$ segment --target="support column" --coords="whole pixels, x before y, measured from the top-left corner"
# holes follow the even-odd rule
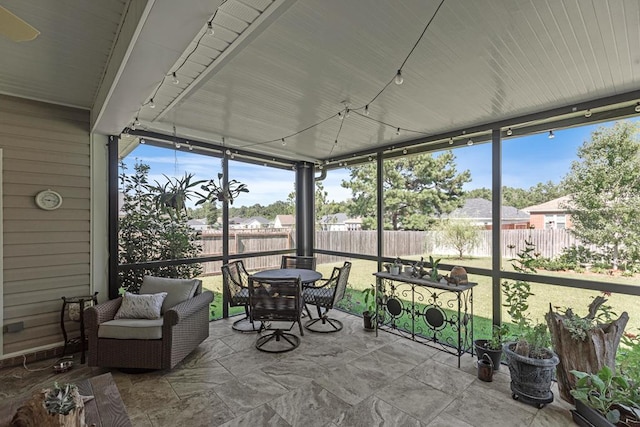
[[[500,275],[502,258],[501,235],[501,217],[502,195],[502,182],[501,178],[502,174],[501,141],[500,129],[492,129],[492,234],[492,317],[494,325],[500,325],[502,321],[501,286],[501,279]]]
[[[377,226],[377,243],[378,271],[382,271],[382,263],[381,259],[384,255],[383,251],[384,249],[384,205],[383,200],[384,168],[384,164],[382,152],[379,152],[376,159],[376,186],[377,214],[377,218],[376,222]]]
[[[119,285],[118,276],[118,266],[119,262],[118,257],[118,216],[119,208],[118,185],[118,168],[119,164],[118,153],[119,136],[109,136],[108,145],[108,244],[109,252],[108,259],[109,281],[108,279],[109,299],[117,298]]]
[[[299,256],[313,256],[315,244],[314,240],[315,226],[315,190],[314,169],[313,164],[304,162],[296,164],[296,254]]]
[[[222,240],[223,264],[227,264],[229,261],[229,204],[226,200],[222,202]],[[227,155],[223,152],[222,165],[222,172],[223,176],[222,183],[223,188],[228,188],[229,176],[229,163]],[[229,302],[225,292],[223,292],[223,318],[227,318],[229,315]]]

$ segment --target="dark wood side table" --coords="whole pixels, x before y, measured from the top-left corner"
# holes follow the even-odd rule
[[[64,339],[64,343],[63,356],[66,355],[67,349],[69,345],[79,345],[81,352],[81,363],[84,365],[85,361],[86,339],[84,321],[84,310],[93,305],[97,305],[97,291],[93,295],[73,297],[62,297],[63,301],[61,312],[61,327]],[[75,338],[69,338],[66,330],[65,319],[65,313],[69,312],[69,319],[80,323],[80,336]]]

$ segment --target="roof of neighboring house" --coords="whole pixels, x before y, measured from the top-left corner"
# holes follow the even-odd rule
[[[270,222],[269,220],[263,217],[259,216],[254,216],[256,217],[250,217],[243,221],[246,223],[250,223],[255,221],[261,224],[269,224]]]
[[[206,219],[191,219],[187,221],[187,225],[191,226],[196,225],[207,225]]]
[[[531,213],[554,212],[565,212],[568,210],[566,206],[571,202],[571,196],[563,196],[558,198],[548,201],[544,203],[523,208],[524,211]]]
[[[279,220],[282,225],[294,225],[295,223],[295,219],[294,215],[277,215],[276,217],[276,221],[278,221]]]
[[[474,220],[492,220],[492,202],[482,198],[470,198],[465,200],[464,206],[453,211],[449,215],[443,217],[452,218],[462,218]],[[528,213],[511,206],[502,206],[502,220],[519,220],[528,221],[530,217]]]

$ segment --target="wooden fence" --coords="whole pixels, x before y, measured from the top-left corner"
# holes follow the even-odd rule
[[[543,257],[554,258],[560,255],[564,248],[581,244],[568,230],[502,230],[502,257],[511,258],[524,248],[526,239],[535,245],[535,251]],[[388,257],[426,255],[457,255],[455,249],[444,244],[441,233],[437,231],[384,231],[384,255]],[[295,248],[295,231],[286,229],[260,229],[256,230],[230,230],[229,246],[231,254],[279,250]],[[377,247],[377,232],[368,230],[364,231],[317,231],[315,235],[315,248],[365,255],[376,255]],[[203,255],[222,255],[222,233],[218,231],[204,231],[202,235]],[[480,234],[479,244],[470,252],[463,255],[478,257],[491,257],[492,241],[491,230],[482,230]],[[248,270],[255,270],[279,266],[281,255],[268,256],[246,259],[245,264]],[[220,262],[203,263],[204,275],[219,274],[221,266]],[[319,255],[318,264],[340,261],[345,258],[325,255]]]

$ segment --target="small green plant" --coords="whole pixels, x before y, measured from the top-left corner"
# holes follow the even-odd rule
[[[505,299],[503,306],[507,307],[507,312],[516,326],[518,344],[515,351],[522,355],[521,351],[527,353],[523,355],[533,358],[546,358],[551,343],[546,323],[534,323],[528,312],[529,308],[528,298],[533,295],[530,285],[527,281],[517,280],[512,282],[507,280],[502,283],[502,289]],[[525,240],[525,247],[511,260],[513,269],[519,273],[529,274],[536,273],[535,264],[538,256],[535,252],[535,245],[529,240]]]
[[[573,370],[571,372],[577,379],[575,389],[571,391],[572,396],[583,403],[587,406],[596,410],[605,416],[610,423],[617,424],[621,418],[620,406],[625,407],[630,409],[629,414],[635,414],[635,420],[640,421],[640,386],[636,384],[625,375],[616,375],[606,364],[600,371],[594,374]]]
[[[73,384],[65,384],[60,387],[56,381],[52,390],[51,390],[45,395],[44,402],[45,407],[50,414],[57,414],[68,415],[72,410],[76,408],[76,403],[74,399],[74,393],[77,389],[77,386]]]
[[[509,333],[509,328],[507,324],[500,325],[493,325],[492,333],[492,337],[487,343],[486,348],[493,350],[501,350],[505,340]]]
[[[433,256],[429,256],[429,261],[431,265],[432,268],[430,274],[430,278],[432,281],[439,282],[438,266],[441,260],[441,258],[434,260]]]
[[[621,345],[618,350],[617,359],[620,371],[631,378],[635,384],[640,385],[640,336],[630,332],[625,332],[621,338]]]

